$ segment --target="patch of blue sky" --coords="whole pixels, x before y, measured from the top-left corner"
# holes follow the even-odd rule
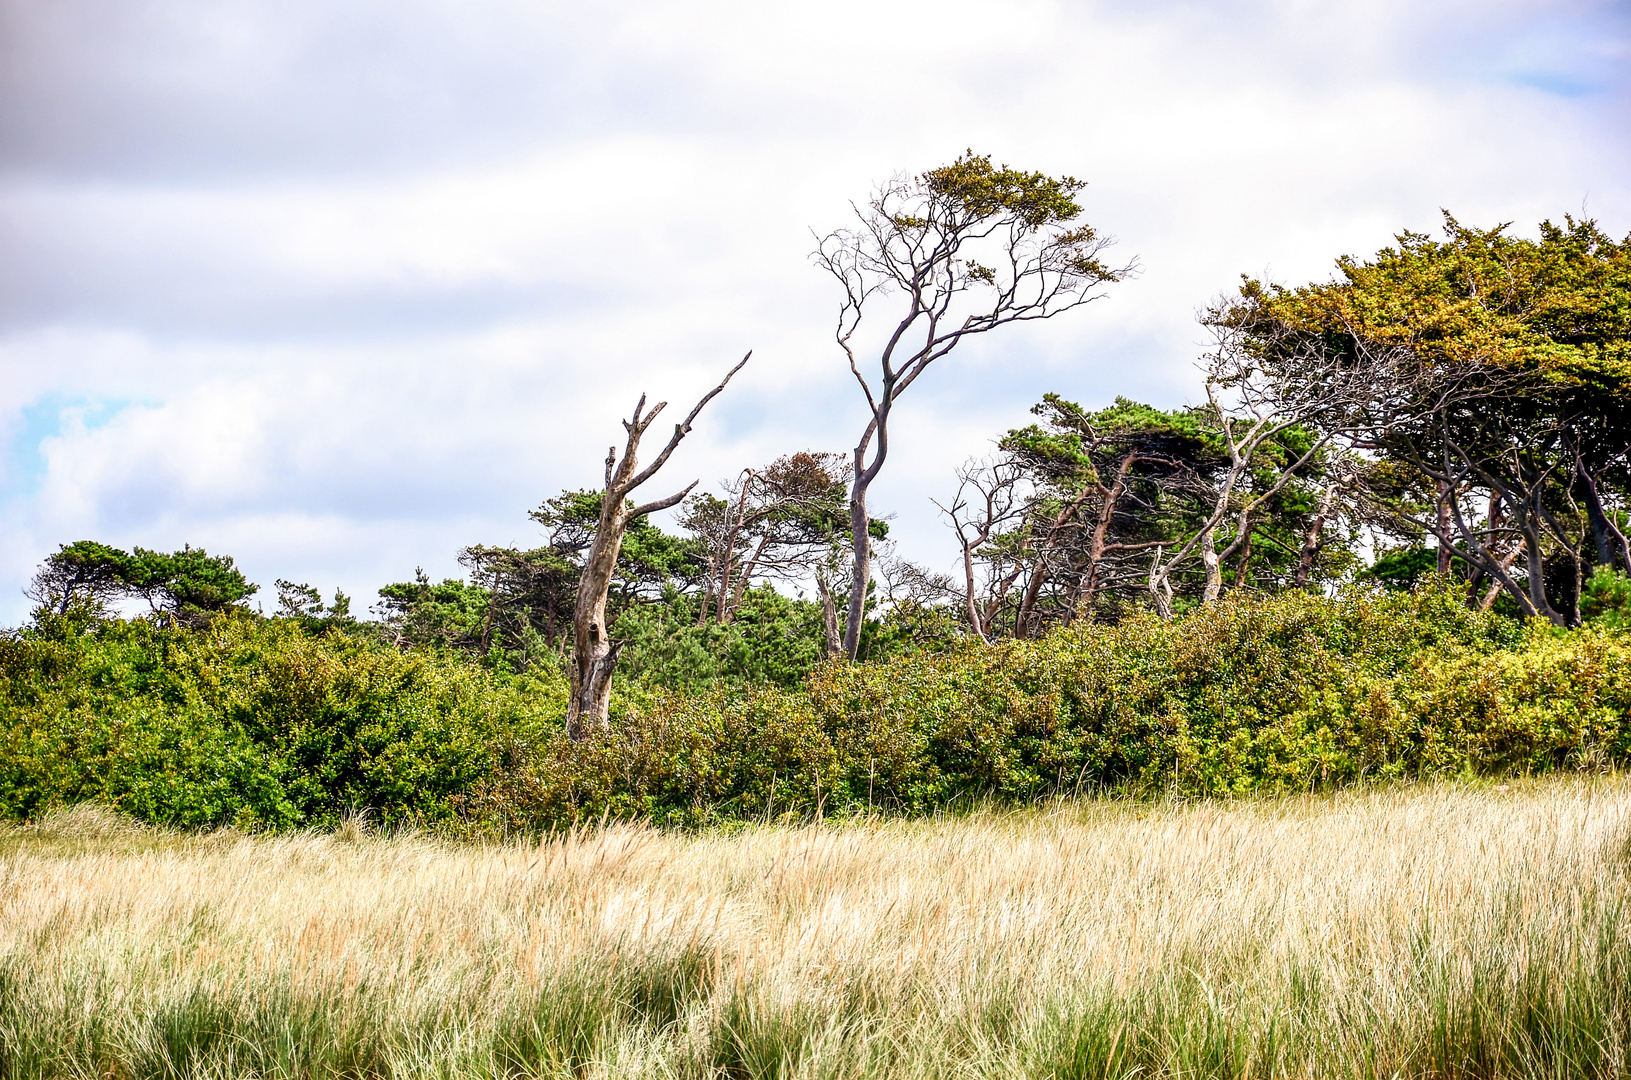
[[[48,470],[44,447],[48,440],[69,433],[92,431],[104,426],[125,410],[142,403],[128,398],[99,398],[80,395],[50,394],[23,408],[14,426],[5,454],[4,471],[0,478],[0,497],[29,495],[38,491]]]
[[[1462,46],[1446,54],[1432,53],[1434,64],[1445,64],[1460,77],[1536,90],[1548,95],[1573,101],[1610,93],[1626,84],[1631,67],[1631,3],[1588,3],[1568,13],[1542,12],[1518,21],[1518,25],[1496,24],[1483,31],[1470,30]]]
[[[1528,72],[1509,75],[1508,80],[1511,84],[1532,88],[1556,96],[1567,98],[1583,98],[1606,89],[1600,83],[1554,72]]]

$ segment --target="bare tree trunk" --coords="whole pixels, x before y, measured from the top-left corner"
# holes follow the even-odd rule
[[[1173,617],[1172,600],[1172,591],[1168,575],[1162,572],[1163,547],[1157,546],[1149,575],[1148,585],[1158,616],[1164,620],[1169,620]]]
[[[1503,558],[1493,553],[1498,546],[1497,533],[1503,514],[1503,503],[1499,493],[1492,493],[1489,498],[1484,529],[1485,533],[1490,539],[1491,554],[1504,573],[1515,559],[1519,546],[1514,546],[1508,556]],[[1474,561],[1468,583],[1468,604],[1476,596],[1485,578],[1491,576],[1489,570],[1479,561]],[[1503,586],[1498,574],[1495,586],[1498,592]],[[1487,603],[1481,610],[1488,610]]]
[[[721,625],[730,623],[741,603],[752,576],[766,547],[772,538],[768,530],[757,545],[753,554],[744,566],[737,583],[728,607],[722,616]]]
[[[1200,535],[1199,551],[1205,573],[1205,581],[1201,601],[1204,606],[1217,600],[1221,593],[1222,583],[1221,563],[1215,546],[1215,526],[1207,525]]]
[[[1090,494],[1096,490],[1103,491],[1102,487],[1087,488],[1076,498],[1059,512],[1050,524],[1038,550],[1036,566],[1022,595],[1016,616],[1015,637],[1022,640],[1029,637],[1031,618],[1042,587],[1046,582],[1048,575],[1048,558],[1056,545],[1056,538],[1060,532],[1072,519]]]
[[[1247,572],[1253,548],[1255,527],[1252,523],[1248,522],[1245,527],[1244,538],[1236,564],[1234,577],[1233,588],[1240,589],[1247,582]]]
[[[974,544],[959,533],[962,549],[962,556],[965,580],[965,599],[966,609],[972,630],[981,642],[989,643],[982,616],[976,597],[976,576],[973,557]]]
[[[831,658],[841,655],[843,651],[843,643],[840,634],[836,605],[832,591],[824,572],[818,571],[816,575],[816,584],[823,608],[824,652],[826,657]]]
[[[742,480],[742,487],[733,521],[727,535],[724,553],[722,559],[717,606],[717,622],[723,626],[728,620],[727,597],[729,595],[735,555],[735,546],[743,524],[749,490],[753,477],[751,469]]]
[[[1452,552],[1449,538],[1452,534],[1453,525],[1452,510],[1450,503],[1453,493],[1447,481],[1439,480],[1437,486],[1436,516],[1438,537],[1436,571],[1439,576],[1448,576],[1451,571],[1451,560]]]
[[[579,742],[608,725],[611,678],[622,644],[612,642],[605,617],[609,590],[629,514],[625,501],[610,483],[602,498],[602,510],[589,555],[581,574],[575,611],[572,680],[567,726],[570,737]],[[638,424],[630,433],[630,446],[624,461],[632,461],[637,442]],[[608,457],[608,473],[616,458]]]
[[[1498,597],[1504,589],[1503,584],[1497,579],[1486,591],[1479,605],[1479,610],[1486,612],[1490,610]],[[1522,549],[1522,545],[1513,545],[1511,550],[1499,559],[1500,564],[1503,570],[1509,570]]]
[[[1132,466],[1138,458],[1135,452],[1124,456],[1118,467],[1115,479],[1108,489],[1101,491],[1101,501],[1090,543],[1087,568],[1072,607],[1072,622],[1092,609],[1098,589],[1101,568],[1106,550],[1107,535]]]
[[[624,422],[628,438],[620,461],[614,445],[607,456],[599,521],[580,575],[573,621],[573,659],[566,729],[571,740],[584,741],[608,727],[611,678],[622,644],[611,641],[606,614],[609,591],[627,525],[632,520],[678,504],[696,485],[695,481],[676,495],[637,506],[628,506],[628,496],[658,472],[691,429],[691,425],[705,405],[720,392],[749,357],[744,357],[713,390],[702,398],[683,422],[677,424],[667,445],[651,465],[638,472],[637,454],[642,436],[667,404],[659,403],[644,417],[645,398],[643,394],[630,420]]]
[[[1033,609],[1048,575],[1047,559],[1050,546],[1046,543],[1038,553],[1036,563],[1016,610],[1014,635],[1016,639],[1024,640],[1029,637],[1029,626]]]
[[[1336,493],[1340,485],[1333,481],[1324,488],[1316,513],[1304,535],[1304,542],[1295,577],[1295,587],[1299,589],[1306,588],[1314,560],[1323,544],[1323,530],[1333,508]]]
[[[851,662],[858,658],[865,611],[866,594],[870,583],[870,520],[867,513],[866,496],[871,479],[863,468],[866,441],[855,449],[855,473],[850,506],[850,525],[852,541],[853,563],[846,629],[844,639],[844,651]],[[881,464],[883,455],[881,446],[873,471]]]

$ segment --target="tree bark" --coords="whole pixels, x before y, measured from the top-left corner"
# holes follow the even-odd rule
[[[1125,490],[1131,467],[1140,457],[1135,453],[1127,453],[1119,463],[1115,479],[1107,490],[1101,490],[1101,501],[1090,542],[1088,563],[1081,588],[1072,607],[1071,617],[1073,621],[1092,609],[1098,589],[1101,568],[1106,551],[1107,535],[1121,496]]]
[[[1158,616],[1164,620],[1169,620],[1173,617],[1172,600],[1173,593],[1168,575],[1162,572],[1164,548],[1157,546],[1149,575],[1148,585]]]
[[[1246,584],[1248,567],[1252,553],[1255,533],[1255,525],[1248,521],[1245,526],[1244,541],[1240,546],[1240,551],[1236,563],[1233,586],[1237,590]]]
[[[1334,506],[1335,496],[1340,485],[1332,481],[1324,490],[1316,513],[1304,535],[1304,542],[1295,577],[1295,587],[1299,589],[1306,588],[1314,560],[1323,544],[1323,529]]]
[[[620,460],[615,446],[611,448],[605,463],[605,486],[596,530],[580,575],[573,621],[573,659],[566,728],[572,741],[584,741],[605,730],[609,723],[609,700],[612,676],[622,644],[612,642],[607,621],[608,596],[627,525],[632,520],[678,504],[696,485],[695,480],[678,494],[638,506],[628,506],[628,495],[656,474],[691,429],[691,424],[705,406],[747,362],[747,356],[711,391],[700,400],[684,421],[676,425],[668,444],[651,465],[638,472],[637,454],[642,436],[667,404],[659,403],[642,417],[646,398],[642,396],[630,420],[623,422],[628,437]]]
[[[728,625],[734,618],[735,613],[739,608],[754,572],[767,546],[773,537],[767,530],[756,546],[753,554],[744,565],[735,587],[728,606],[721,619],[721,625]]]
[[[1449,539],[1453,530],[1452,509],[1450,503],[1453,493],[1448,482],[1439,479],[1437,486],[1436,518],[1437,524],[1437,550],[1436,571],[1439,576],[1448,576],[1451,571],[1451,561],[1452,551]]]
[[[1579,473],[1584,491],[1588,515],[1597,551],[1598,564],[1612,568],[1616,567],[1616,555],[1620,564],[1631,570],[1631,546],[1614,521],[1610,518],[1602,504],[1596,479],[1581,465]]]
[[[1203,605],[1215,602],[1221,594],[1222,582],[1221,562],[1216,550],[1215,535],[1215,526],[1209,524],[1203,530],[1200,537],[1199,550],[1205,574],[1205,579],[1201,601]]]
[[[976,574],[974,566],[973,553],[975,545],[959,532],[962,549],[962,558],[965,581],[965,604],[971,627],[978,639],[984,643],[989,643],[982,616],[976,597]],[[978,542],[985,542],[983,534]]]
[[[1055,548],[1058,535],[1070,522],[1086,500],[1095,490],[1104,492],[1102,485],[1097,484],[1084,490],[1073,501],[1062,508],[1050,524],[1038,550],[1036,566],[1023,592],[1016,616],[1015,637],[1022,640],[1029,637],[1031,617],[1043,586],[1047,581],[1048,557]]]
[[[1479,610],[1486,612],[1490,610],[1504,588],[1503,584],[1497,579],[1486,591],[1479,605]],[[1513,545],[1512,549],[1498,559],[1504,570],[1509,569],[1522,549],[1522,545]]]
[[[629,515],[624,496],[627,489],[611,483],[603,494],[601,512],[594,539],[580,578],[575,612],[572,681],[567,725],[570,738],[580,742],[609,724],[609,699],[611,679],[620,647],[611,641],[606,615],[609,590]],[[624,459],[631,472],[638,441],[637,428],[631,429],[629,447]],[[606,459],[609,473],[616,457]]]
[[[855,475],[850,506],[850,523],[852,539],[853,567],[844,643],[844,651],[850,661],[858,659],[860,640],[864,619],[866,594],[870,583],[870,520],[867,513],[866,496],[871,479],[863,468],[866,441],[855,449]],[[882,446],[873,467],[881,464],[883,455]]]
[[[823,609],[824,653],[826,657],[832,658],[842,654],[843,644],[839,629],[836,605],[832,591],[824,572],[818,571],[816,575],[816,583]]]

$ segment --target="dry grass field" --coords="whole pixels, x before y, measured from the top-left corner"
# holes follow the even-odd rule
[[[1631,783],[1602,776],[1490,785],[1432,785],[1275,801],[1172,804],[1096,802],[934,821],[771,827],[693,836],[620,825],[499,847],[359,832],[277,838],[156,833],[85,807],[0,834],[0,1077],[912,1077],[1627,1076],[1631,1057]]]

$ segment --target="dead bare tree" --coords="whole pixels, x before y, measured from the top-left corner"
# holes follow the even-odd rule
[[[680,503],[696,485],[696,480],[673,496],[633,506],[628,497],[661,469],[686,435],[700,412],[747,362],[751,351],[713,389],[703,396],[683,421],[675,425],[670,441],[649,466],[638,471],[637,454],[642,437],[667,404],[663,401],[644,414],[646,398],[642,394],[630,420],[623,421],[627,439],[620,459],[615,446],[609,448],[598,523],[581,571],[573,621],[574,642],[567,730],[573,741],[584,741],[608,725],[611,678],[622,644],[611,640],[606,620],[607,600],[624,535],[630,521]]]
[[[867,494],[888,456],[890,416],[897,400],[928,367],[967,339],[1010,324],[1051,318],[1101,297],[1100,286],[1122,279],[1133,267],[1112,268],[1099,259],[1108,242],[1087,225],[1070,225],[1082,212],[1074,198],[1084,186],[1080,181],[993,166],[989,157],[967,153],[951,164],[910,178],[897,177],[855,210],[859,227],[835,231],[820,240],[814,258],[844,289],[834,335],[866,400],[871,415],[854,450],[854,472],[849,511],[853,562],[844,648],[850,660],[857,656],[871,570]],[[904,295],[906,308],[882,340],[876,387],[861,371],[855,334],[871,301],[895,290]]]
[[[1028,516],[1030,492],[1024,464],[1006,457],[984,462],[971,462],[957,471],[959,484],[949,506],[936,503],[953,527],[960,543],[964,582],[962,597],[970,629],[982,642],[990,643],[990,626],[1024,568],[1023,560],[984,551],[992,540],[1024,520]],[[985,566],[984,582],[976,567]]]

